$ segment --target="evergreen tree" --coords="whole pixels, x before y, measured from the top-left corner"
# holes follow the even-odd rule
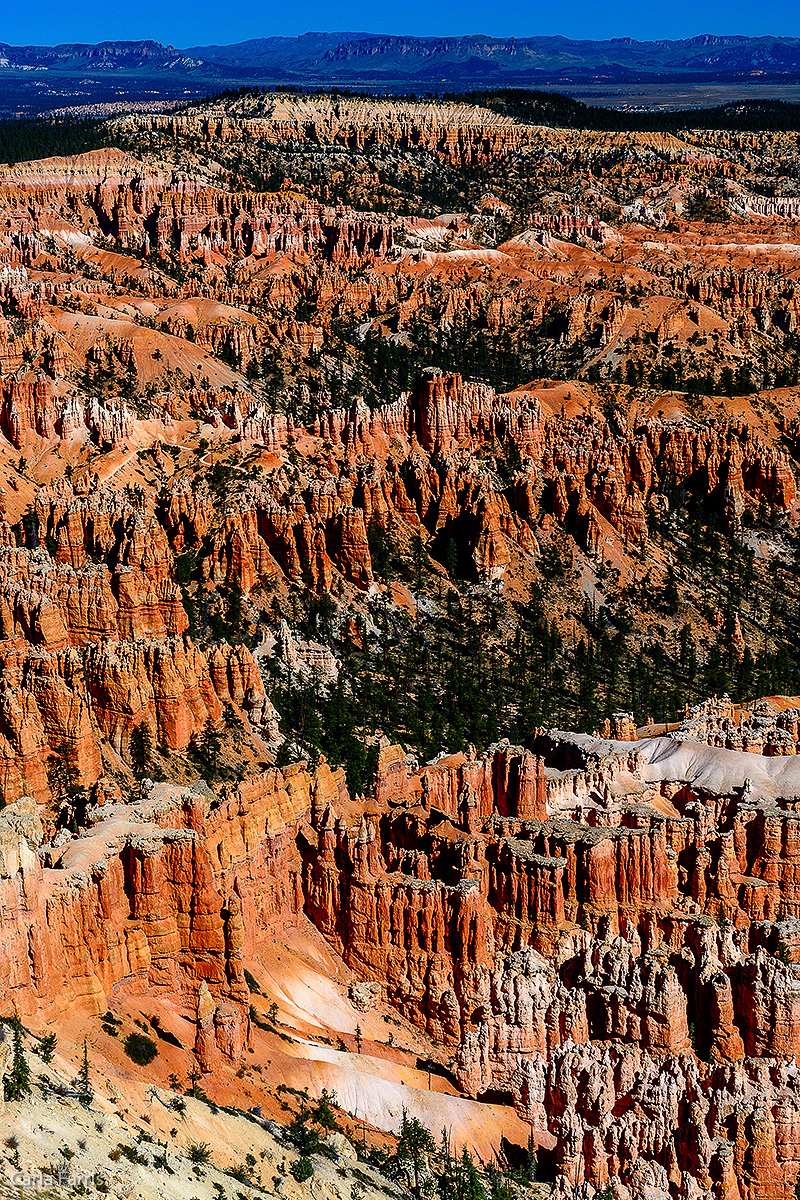
[[[237,644],[242,641],[243,605],[242,592],[238,580],[234,580],[228,589],[226,599],[227,640],[233,644]]]
[[[455,581],[458,577],[458,547],[455,539],[451,537],[447,543],[445,554],[445,564],[449,577]]]
[[[486,1200],[486,1193],[474,1162],[465,1144],[462,1151],[461,1161],[459,1165],[457,1200]]]
[[[222,739],[210,715],[206,721],[201,735],[197,740],[197,753],[203,762],[205,778],[213,780],[217,776],[222,743]]]
[[[130,748],[131,763],[135,775],[140,778],[146,774],[152,758],[153,749],[152,738],[148,726],[143,723],[134,728],[131,735]]]
[[[295,1115],[289,1126],[289,1137],[298,1150],[302,1157],[306,1158],[312,1154],[317,1153],[320,1148],[320,1137],[316,1130],[310,1127],[312,1119],[312,1112],[305,1103]]]
[[[426,562],[427,555],[424,542],[418,532],[414,538],[412,545],[412,564],[414,576],[414,583],[416,592],[421,594],[423,587],[423,569]]]
[[[51,753],[47,761],[46,768],[49,787],[54,796],[73,795],[79,790],[80,784],[79,773],[74,761],[74,754],[71,746],[67,742],[57,741],[52,746]]]
[[[83,1055],[81,1066],[78,1077],[78,1092],[81,1102],[85,1104],[90,1104],[94,1096],[93,1089],[91,1083],[89,1069],[88,1044],[86,1039],[84,1039]]]
[[[30,1071],[24,1051],[23,1042],[23,1028],[19,1017],[16,1013],[11,1021],[12,1045],[12,1063],[11,1070],[5,1079],[5,1095],[7,1100],[14,1101],[21,1100],[31,1092]]]
[[[198,1087],[202,1077],[200,1069],[196,1061],[194,1061],[191,1069],[188,1074],[189,1088],[188,1090],[193,1098],[198,1098],[203,1090]]]
[[[673,569],[670,566],[666,579],[664,589],[664,603],[668,612],[673,615],[678,611],[680,604],[680,597]]]
[[[436,1148],[433,1137],[424,1125],[416,1118],[408,1116],[407,1110],[403,1109],[401,1128],[397,1151],[398,1157],[410,1161],[414,1171],[414,1193],[419,1199],[420,1193],[420,1175],[425,1167],[428,1155],[433,1154]]]
[[[337,1097],[335,1092],[329,1092],[327,1088],[323,1088],[321,1095],[312,1112],[311,1118],[314,1123],[327,1131],[335,1130],[337,1126],[336,1115],[333,1107],[337,1104]]]
[[[38,1052],[43,1061],[48,1064],[52,1062],[57,1044],[57,1037],[56,1033],[51,1031],[43,1036],[39,1041]]]

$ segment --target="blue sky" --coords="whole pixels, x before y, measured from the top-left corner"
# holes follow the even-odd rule
[[[563,35],[576,38],[634,37],[639,39],[682,38],[706,32],[800,36],[800,0],[764,0],[756,6],[743,0],[644,4],[639,0],[599,3],[594,0],[571,0],[570,4],[523,3],[517,0],[488,4],[483,0],[438,0],[386,0],[377,6],[373,0],[342,0],[337,6],[315,0],[292,4],[232,5],[210,0],[177,3],[166,0],[140,0],[135,4],[101,4],[96,0],[40,0],[34,5],[5,0],[0,28],[0,42],[19,44],[151,38],[178,46],[234,42],[254,37],[300,34],[309,30],[346,30],[424,35],[483,33],[499,36]]]

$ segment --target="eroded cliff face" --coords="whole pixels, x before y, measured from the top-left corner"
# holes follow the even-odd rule
[[[629,381],[623,369],[630,359],[635,384],[646,382],[656,359],[666,388],[718,379],[721,364],[760,373],[764,388],[786,373],[798,317],[798,298],[784,226],[794,220],[791,198],[766,205],[741,183],[732,184],[731,240],[712,239],[678,221],[690,198],[711,180],[748,175],[730,152],[659,134],[605,134],[535,127],[468,105],[385,103],[285,97],[257,101],[233,101],[214,109],[130,118],[114,128],[136,152],[109,149],[8,167],[0,174],[0,298],[0,370],[23,375],[4,398],[0,419],[15,447],[32,431],[48,437],[54,424],[72,435],[87,428],[105,444],[118,444],[130,430],[130,409],[98,399],[90,405],[76,386],[82,372],[153,384],[156,396],[170,388],[179,372],[191,393],[205,376],[212,388],[243,394],[265,360],[277,355],[309,368],[342,322],[375,336],[413,335],[416,321],[448,335],[479,325],[492,338],[508,335],[527,363],[520,380],[549,372]],[[426,197],[398,195],[441,169],[453,174],[479,168],[489,185],[509,184],[510,203],[489,192],[470,198],[469,212],[433,214]],[[30,366],[68,383],[55,406],[36,399]],[[791,149],[772,146],[768,161],[780,178]],[[286,177],[261,160],[262,152],[280,153]],[[380,160],[389,153],[401,168],[397,180]],[[530,354],[532,331],[549,364]],[[520,232],[504,241],[513,212]],[[266,173],[277,190],[262,191]],[[527,202],[533,180],[536,203]]]
[[[42,214],[70,211],[127,247],[166,251],[178,246],[182,254],[256,253],[319,252],[341,263],[368,254],[385,254],[392,246],[391,223],[372,214],[345,213],[298,197],[256,193],[235,196],[200,177],[171,170],[153,170],[125,153],[99,151],[79,156],[63,169],[55,164],[26,163],[6,170],[0,181],[1,203],[17,229],[15,261],[29,266],[43,250],[42,240],[24,237],[30,226],[28,207],[33,206]]]
[[[249,485],[232,496],[203,571],[218,586],[235,580],[245,594],[260,580],[307,578],[317,590],[328,591],[336,572],[363,588],[373,579],[367,531],[371,524],[429,538],[438,557],[453,538],[478,579],[502,579],[517,555],[531,563],[554,521],[568,531],[586,552],[598,554],[604,534],[615,531],[632,548],[647,538],[646,510],[666,480],[702,495],[717,509],[722,523],[734,528],[748,505],[770,504],[778,511],[790,511],[796,497],[795,475],[785,452],[765,442],[743,423],[700,427],[653,418],[631,427],[620,417],[609,423],[596,410],[572,419],[548,414],[542,404],[547,391],[525,390],[498,397],[487,385],[465,383],[460,376],[429,372],[411,393],[372,412],[355,403],[351,410],[329,410],[308,430],[276,426],[274,419],[253,409],[241,422],[242,439],[256,437],[279,452],[299,435],[322,439],[337,450],[298,486],[276,475],[269,486]],[[206,492],[194,493],[184,477],[172,485],[164,523],[174,544],[197,544],[208,525],[211,502]],[[476,452],[498,442],[515,445],[521,466],[505,486],[476,459]]]
[[[382,146],[400,151],[423,148],[460,165],[500,158],[530,143],[537,131],[514,120],[475,106],[399,102],[382,105],[376,118],[375,106],[356,99],[335,103],[318,103],[281,97],[257,113],[246,98],[238,108],[204,114],[193,113],[185,118],[156,116],[145,121],[142,126],[186,142],[217,140],[225,143],[247,141],[266,144],[303,143],[344,147],[354,152]]]
[[[160,525],[120,506],[121,497],[93,494],[90,517],[79,502],[52,521],[60,501],[39,493],[44,526],[55,529],[56,561],[44,550],[7,545],[2,548],[2,600],[0,604],[0,651],[4,680],[0,732],[0,790],[7,801],[29,793],[44,803],[49,797],[48,760],[54,756],[68,760],[81,786],[92,785],[102,773],[101,741],[128,757],[133,730],[144,725],[153,743],[184,752],[209,719],[218,724],[224,704],[231,704],[258,728],[265,714],[265,694],[252,654],[243,646],[220,645],[210,650],[199,650],[186,633],[188,622],[177,587],[166,573],[171,554]],[[99,565],[86,555],[88,548],[116,566]]]
[[[254,729],[275,740],[275,714],[247,646],[195,645],[175,572],[176,556],[193,555],[204,594],[232,588],[246,598],[257,589],[304,585],[321,594],[347,583],[364,594],[376,578],[369,539],[376,531],[408,545],[417,537],[441,563],[455,545],[468,576],[487,583],[534,573],[542,541],[560,526],[593,555],[616,534],[632,549],[647,538],[646,506],[659,502],[664,479],[698,492],[732,529],[747,507],[789,511],[797,497],[794,475],[786,452],[764,442],[744,422],[699,426],[651,418],[630,428],[619,415],[609,422],[594,410],[572,418],[547,412],[545,388],[498,396],[487,386],[430,371],[411,392],[372,412],[357,403],[348,410],[327,410],[309,430],[271,416],[259,433],[282,456],[299,440],[307,457],[264,476],[232,479],[224,496],[213,492],[205,475],[185,470],[171,474],[157,498],[142,488],[115,489],[92,474],[39,489],[29,515],[13,524],[0,520],[0,654],[5,682],[0,714],[0,792],[7,801],[30,793],[43,802],[48,798],[47,759],[66,749],[82,784],[91,785],[100,777],[102,740],[128,760],[133,730],[144,725],[153,743],[182,753],[227,704]],[[786,731],[714,739],[720,744],[789,749],[798,739],[788,713],[777,721]],[[506,482],[481,463],[481,451],[500,442],[515,446],[520,465]],[[241,417],[241,437],[247,435],[252,416]]]
[[[727,696],[706,701],[687,709],[684,720],[674,735],[681,740],[696,741],[712,746],[769,756],[784,756],[796,754],[800,738],[800,709],[787,702],[774,705],[765,699],[746,706],[737,706]]]
[[[793,960],[800,955],[795,859],[800,850],[797,806],[774,786],[772,768],[748,784],[750,755],[708,749],[703,762],[727,773],[727,791],[710,794],[685,741],[613,743],[550,732],[541,736],[538,755],[501,743],[483,757],[449,756],[420,768],[400,748],[383,745],[373,799],[351,801],[342,775],[326,766],[273,769],[216,797],[202,789],[145,784],[138,805],[107,804],[90,809],[86,833],[45,846],[36,803],[24,799],[2,810],[0,860],[3,887],[0,1004],[54,1017],[78,1005],[99,1012],[112,994],[165,996],[196,1023],[196,1054],[205,1071],[238,1059],[248,1044],[249,994],[241,957],[257,956],[309,918],[354,970],[453,1055],[458,1086],[471,1097],[506,1092],[537,1134],[551,1139],[562,1192],[587,1179],[597,1189],[615,1175],[633,1196],[694,1189],[726,1197],[785,1196],[800,1173],[795,1131],[800,1121],[800,1094],[795,1071],[800,983]]]
[[[351,97],[273,95],[263,96],[245,95],[222,104],[194,108],[185,113],[142,115],[121,122],[123,129],[159,132],[192,148],[206,142],[284,144],[341,147],[355,153],[381,147],[401,152],[422,149],[458,166],[507,162],[517,153],[535,159],[550,152],[559,165],[585,158],[604,157],[612,164],[621,151],[627,151],[630,170],[644,169],[656,162],[661,169],[680,164],[731,172],[725,154],[698,144],[701,139],[652,133],[604,133],[530,125],[477,104],[385,99],[379,102]]]
[[[43,833],[37,805],[29,797],[2,809],[2,919],[4,947],[0,975],[5,1003],[55,1020],[76,1008],[100,1013],[116,988],[130,995],[149,993],[166,996],[197,1025],[196,1055],[206,1071],[213,1068],[220,1054],[236,1063],[248,1042],[249,996],[241,961],[243,951],[253,952],[258,940],[279,935],[297,922],[302,911],[302,861],[297,848],[298,832],[315,802],[347,799],[342,775],[320,765],[313,775],[302,769],[272,770],[232,789],[220,802],[203,786],[184,789],[148,784],[138,805],[99,805],[88,813],[89,828],[77,839],[62,836],[36,854]]]

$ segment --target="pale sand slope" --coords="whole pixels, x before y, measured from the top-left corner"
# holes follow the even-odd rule
[[[682,781],[718,794],[727,794],[742,788],[749,779],[754,796],[775,797],[781,795],[800,795],[800,756],[768,756],[714,747],[692,741],[678,742],[669,737],[661,736],[634,742],[617,742],[580,735],[573,735],[576,744],[601,753],[628,753],[638,749],[642,760],[642,777],[648,783],[667,781]]]
[[[637,743],[644,761],[643,775],[647,782],[659,782],[663,780],[682,780],[718,794],[729,793],[743,786],[749,779],[755,794],[773,797],[782,794],[800,794],[800,759],[796,756],[780,756],[772,757],[709,746],[691,741],[675,742],[671,738],[659,737],[643,743]]]
[[[503,1137],[525,1146],[530,1131],[510,1106],[480,1103],[461,1097],[446,1079],[432,1074],[428,1091],[428,1072],[416,1069],[416,1058],[441,1057],[423,1034],[383,1001],[364,1014],[355,1008],[347,997],[347,986],[356,977],[310,924],[288,934],[286,944],[260,947],[252,969],[266,998],[278,1002],[281,1029],[296,1031],[296,1042],[270,1043],[271,1076],[298,1089],[308,1086],[312,1095],[319,1095],[323,1087],[336,1091],[339,1105],[356,1120],[388,1132],[399,1131],[403,1108],[421,1120],[437,1138],[444,1127],[452,1131],[453,1145],[468,1144],[484,1162],[493,1159]],[[361,1055],[310,1040],[325,1035],[334,1042],[340,1034],[351,1038],[359,1025],[363,1041]],[[406,1047],[412,1054],[401,1054],[398,1047]],[[386,1045],[391,1033],[395,1046]]]

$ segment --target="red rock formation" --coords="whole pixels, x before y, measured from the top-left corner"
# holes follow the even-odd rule
[[[273,772],[233,790],[222,806],[206,812],[198,793],[157,786],[136,810],[101,808],[88,836],[48,852],[49,865],[43,869],[35,852],[42,835],[36,804],[26,799],[6,808],[0,817],[0,914],[4,933],[0,964],[0,1002],[5,1006],[12,998],[24,1012],[42,1009],[50,1018],[78,1006],[101,1012],[113,987],[168,995],[198,1023],[197,1051],[204,1070],[213,1066],[218,1053],[236,1063],[249,1039],[248,992],[241,963],[242,951],[252,952],[255,939],[297,921],[302,910],[300,862],[294,842],[299,824],[310,810],[313,793],[319,800],[346,798],[341,778],[322,766],[312,777],[306,771]]]
[[[541,738],[545,760],[502,743],[481,759],[450,755],[418,770],[397,747],[382,747],[374,802],[355,810],[339,774],[322,762],[312,776],[302,765],[247,780],[210,806],[197,791],[156,784],[136,807],[97,807],[86,835],[36,857],[41,831],[36,805],[22,800],[0,814],[0,1003],[54,1014],[76,1004],[101,1010],[111,987],[164,993],[197,1024],[195,1051],[205,1071],[238,1060],[248,1041],[248,992],[241,959],[309,915],[349,964],[454,1053],[459,1084],[470,1095],[506,1089],[538,1134],[552,1138],[565,1189],[586,1179],[599,1188],[615,1177],[636,1196],[674,1180],[742,1200],[792,1189],[800,1167],[792,1134],[800,1119],[800,1098],[794,1085],[800,988],[792,967],[765,947],[800,944],[796,931],[795,813],[745,795],[696,805],[690,783],[672,794],[678,817],[648,803],[639,749],[551,734]],[[237,696],[247,682],[240,651],[213,659],[210,672]]]
[[[38,494],[37,505],[41,531],[58,538],[58,567],[43,550],[0,546],[0,656],[4,677],[0,731],[0,793],[7,800],[31,793],[43,802],[49,797],[46,761],[51,754],[66,755],[82,784],[94,783],[101,771],[99,739],[106,736],[119,753],[127,754],[133,728],[145,722],[156,742],[184,751],[210,718],[219,722],[222,704],[228,702],[248,714],[255,723],[274,719],[252,656],[244,647],[221,646],[209,654],[198,649],[185,634],[189,623],[176,586],[167,575],[172,560],[165,532],[152,515],[128,508],[119,495],[97,492],[82,498],[63,488]],[[89,562],[86,555],[99,552],[117,565],[113,571]]]

